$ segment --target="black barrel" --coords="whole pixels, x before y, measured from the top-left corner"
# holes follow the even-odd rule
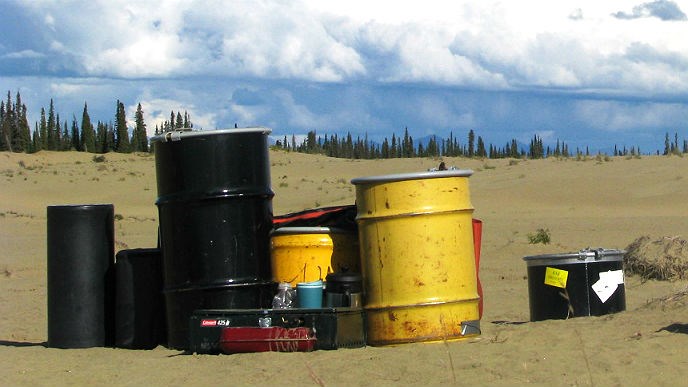
[[[114,274],[114,206],[110,204],[95,205],[64,205],[47,207],[47,260],[48,346],[56,348],[78,348],[111,346],[114,341]]]
[[[160,250],[156,248],[122,249],[116,255],[115,263],[116,281],[116,306],[115,347],[131,349],[152,349],[160,345],[166,344],[165,303],[163,295],[162,262]]]
[[[168,347],[186,350],[189,346],[188,329],[189,319],[195,309],[242,309],[269,307],[276,286],[271,278],[269,236],[272,226],[272,199],[274,195],[270,187],[269,163],[267,137],[271,130],[264,128],[248,128],[202,131],[176,131],[153,137],[156,165],[159,216],[168,330]]]
[[[529,256],[524,258],[527,265],[530,313],[530,320],[535,321],[585,316],[597,316],[624,311],[626,307],[623,268],[623,250],[598,249],[585,249],[578,252],[560,254]]]

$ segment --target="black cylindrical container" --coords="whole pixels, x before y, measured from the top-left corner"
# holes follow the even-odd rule
[[[169,132],[153,138],[156,162],[159,216],[168,330],[168,347],[183,349],[188,348],[188,325],[191,314],[198,309],[261,308],[270,306],[275,287],[271,277],[269,236],[272,226],[272,192],[270,182],[267,136],[271,130],[264,128],[250,128],[201,131],[181,131]]]
[[[162,262],[160,250],[155,248],[120,250],[116,255],[115,263],[116,281],[116,307],[115,346],[120,348],[135,349],[152,349],[166,342],[165,306],[163,297]]]
[[[597,249],[597,250],[586,249],[576,253],[530,256],[524,258],[527,265],[530,312],[530,321],[537,321],[551,319],[563,319],[582,316],[598,316],[622,311],[626,309],[623,270],[623,259],[624,251],[620,250]]]
[[[47,207],[47,282],[48,346],[56,348],[80,348],[106,346],[111,346],[114,341],[114,285],[113,276],[114,254],[114,206],[110,204],[94,205],[64,205]]]

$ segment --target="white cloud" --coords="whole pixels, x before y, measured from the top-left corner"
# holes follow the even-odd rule
[[[46,14],[43,20],[46,26],[53,30],[54,30],[55,26],[55,21],[54,17],[50,14]]]
[[[217,129],[215,115],[212,113],[205,112],[191,104],[171,99],[159,98],[148,98],[149,93],[145,92],[141,99],[140,103],[142,108],[148,136],[154,136],[156,124],[160,129],[164,122],[171,120],[171,112],[175,112],[175,119],[178,112],[183,116],[185,112],[189,114],[192,123],[195,129]],[[135,127],[135,114],[139,103],[127,106],[127,123],[129,127]]]
[[[614,13],[613,16],[622,19],[632,19],[652,17],[656,17],[665,21],[679,21],[687,19],[686,15],[678,6],[675,2],[668,0],[655,0],[650,2],[646,2],[639,5],[634,6],[631,12],[619,11]]]
[[[577,8],[573,10],[572,10],[570,14],[569,13],[569,18],[575,20],[579,20],[583,19],[583,12],[581,8]]]
[[[688,118],[688,110],[685,105],[674,103],[638,103],[597,100],[583,100],[575,103],[575,115],[587,126],[610,132],[623,132],[631,129],[659,127],[665,127],[667,131],[671,131],[674,122],[686,122]]]
[[[73,57],[86,76],[168,78],[211,75],[239,79],[295,79],[319,82],[363,82],[420,83],[499,90],[528,87],[541,87],[619,90],[641,93],[648,91],[648,83],[634,82],[638,68],[629,67],[622,55],[633,45],[641,44],[688,59],[688,40],[684,39],[685,22],[665,22],[659,18],[620,19],[613,14],[629,9],[627,1],[560,1],[488,2],[430,0],[422,2],[353,0],[342,2],[308,0],[291,2],[263,1],[107,2],[103,0],[87,3],[39,2],[25,4],[54,27],[52,50]],[[675,81],[669,73],[678,70],[656,62],[646,62],[640,70],[658,80],[654,85],[668,92],[688,92],[688,84]],[[658,0],[643,5],[638,11],[664,15],[679,15],[687,3]],[[678,72],[683,79],[687,67],[684,63]]]
[[[82,95],[87,93],[89,88],[87,84],[82,83],[66,82],[61,82],[57,81],[50,84],[50,88],[51,94],[57,97],[67,96],[74,95]]]
[[[19,59],[44,58],[45,54],[28,49],[9,53],[0,56],[0,58],[15,59]]]

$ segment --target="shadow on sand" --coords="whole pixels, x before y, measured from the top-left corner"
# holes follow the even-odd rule
[[[0,340],[0,346],[15,347],[34,347],[39,346],[48,348],[47,347],[47,342],[28,342],[16,341],[4,340]]]

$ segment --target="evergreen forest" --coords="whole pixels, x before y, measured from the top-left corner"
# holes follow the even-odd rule
[[[128,126],[124,104],[118,99],[114,105],[114,120],[93,122],[88,111],[88,106],[85,102],[80,120],[74,114],[68,120],[56,112],[52,98],[47,109],[42,106],[39,120],[31,125],[27,118],[27,109],[18,91],[14,97],[8,90],[6,98],[0,101],[0,151],[34,153],[43,150],[100,153],[116,152],[123,153],[152,151],[140,102],[136,109],[133,128]],[[350,132],[345,135],[334,134],[319,136],[314,129],[309,131],[303,141],[297,143],[295,135],[277,140],[272,148],[314,154],[322,154],[330,157],[356,159],[372,159],[432,157],[506,158],[526,158],[535,159],[551,157],[573,157],[590,156],[589,147],[572,149],[563,141],[557,140],[556,145],[545,146],[541,137],[535,134],[528,144],[522,144],[513,139],[499,145],[488,144],[472,129],[462,141],[452,131],[446,139],[431,136],[415,141],[406,127],[402,136],[393,133],[390,138],[385,137],[381,142],[370,141],[367,136],[353,138]],[[189,113],[171,111],[169,119],[155,126],[155,135],[174,130],[194,128]],[[656,154],[677,155],[688,153],[688,141],[684,140],[680,144],[677,132],[671,139],[667,131],[662,152],[657,149]],[[642,154],[639,147],[621,148],[616,147],[610,152],[612,156],[638,156]]]

